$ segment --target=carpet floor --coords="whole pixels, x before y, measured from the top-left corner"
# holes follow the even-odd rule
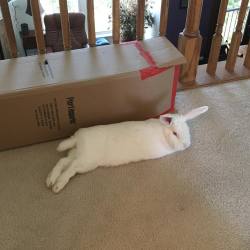
[[[134,249],[207,250],[250,250],[250,97],[250,80],[233,83],[191,90],[178,93],[176,106],[179,112],[183,112],[195,107],[206,105],[210,107],[208,112],[190,123],[192,138],[192,144],[189,149],[158,160],[147,161],[109,169],[100,168],[90,173],[74,177],[63,191],[56,196],[45,186],[45,178],[60,156],[55,150],[57,141],[6,151],[0,153],[0,250],[34,250],[39,249],[54,250],[103,249],[112,250]]]

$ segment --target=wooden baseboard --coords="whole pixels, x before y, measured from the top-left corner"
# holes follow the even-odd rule
[[[250,70],[243,65],[244,59],[239,57],[238,56],[234,72],[228,72],[225,68],[225,66],[226,62],[224,61],[218,62],[217,70],[215,75],[213,76],[209,75],[206,71],[207,64],[198,66],[196,81],[194,82],[187,83],[183,84],[179,83],[178,90],[182,90],[195,88],[200,87],[205,87],[217,84],[225,83],[235,81],[246,79],[250,78]]]

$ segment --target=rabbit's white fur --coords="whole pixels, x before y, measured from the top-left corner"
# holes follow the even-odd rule
[[[145,121],[132,121],[106,125],[102,125],[86,128],[79,129],[73,136],[61,142],[56,150],[61,151],[69,150],[67,157],[60,159],[47,178],[46,183],[48,187],[52,187],[52,190],[57,193],[66,185],[71,177],[78,173],[84,173],[95,169],[100,166],[106,167],[119,165],[143,160],[159,158],[177,151],[183,150],[190,146],[190,135],[189,128],[186,121],[194,118],[208,110],[208,106],[205,106],[191,111],[185,115],[171,114],[161,115],[159,119],[149,119]]]

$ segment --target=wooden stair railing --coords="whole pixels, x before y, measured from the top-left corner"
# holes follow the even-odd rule
[[[41,18],[39,0],[31,0],[31,6],[35,32],[38,54],[46,54],[46,49]],[[1,7],[7,33],[8,41],[10,45],[11,53],[11,57],[17,57],[17,48],[13,26],[11,18],[8,4],[8,0],[0,0],[0,7]],[[71,50],[70,25],[68,10],[67,0],[58,0],[60,9],[62,31],[64,50]],[[91,47],[97,46],[96,45],[95,18],[94,17],[94,0],[87,0],[87,12],[88,34],[88,42]],[[112,19],[113,33],[113,44],[120,44],[120,0],[112,0],[112,13],[113,21]],[[142,40],[144,35],[144,20],[145,4],[145,0],[137,0],[138,7],[137,9],[136,32],[136,36],[137,40]],[[165,36],[166,31],[167,27],[168,15],[169,0],[161,0],[161,12],[160,25],[159,32],[160,36]]]
[[[31,2],[30,0],[32,12],[34,25],[35,29],[36,41],[39,54],[44,54],[46,53],[45,42],[43,32],[41,17],[40,13],[39,0],[32,0]]]
[[[97,46],[96,45],[96,39],[95,26],[94,9],[94,0],[87,0],[87,11],[88,29],[88,42],[91,47]]]
[[[137,0],[137,10],[136,27],[136,36],[137,40],[143,40],[144,32],[144,20],[145,4],[145,0]]]
[[[179,49],[186,57],[187,61],[186,65],[182,66],[181,77],[180,81],[181,81],[180,87],[181,89],[197,87],[198,86],[207,86],[214,84],[221,83],[250,78],[250,41],[248,46],[245,58],[238,57],[239,49],[242,37],[242,28],[244,19],[246,15],[246,11],[250,0],[242,0],[236,28],[231,42],[227,61],[219,61],[219,56],[223,37],[222,36],[222,31],[228,3],[228,0],[221,0],[219,13],[215,33],[213,37],[208,63],[203,65],[198,65],[202,38],[199,33],[200,18],[202,9],[202,0],[189,0],[187,17],[184,31],[180,34],[179,41]]]
[[[228,4],[228,0],[221,0],[221,2],[218,17],[216,28],[216,31],[213,37],[212,43],[210,51],[208,63],[207,68],[206,70],[208,74],[213,75],[215,75],[216,70],[221,48],[222,40],[223,40],[222,33]]]
[[[242,29],[243,23],[246,13],[249,1],[250,0],[242,0],[236,28],[236,30],[233,35],[232,39],[228,56],[226,64],[226,68],[229,72],[233,72],[235,67],[237,57],[241,41],[242,37]]]
[[[185,27],[183,32],[179,36],[178,47],[179,49],[187,59],[187,63],[181,66],[181,74],[180,79],[183,84],[188,83],[195,81],[196,77],[198,64],[199,62],[200,54],[202,39],[199,29],[200,23],[203,0],[189,0],[188,5],[187,15]]]
[[[63,39],[64,50],[70,50],[71,48],[70,28],[69,17],[68,10],[67,1],[68,0],[59,0],[60,12],[61,19],[61,23]]]
[[[181,88],[186,88],[200,86],[205,86],[210,84],[242,79],[250,78],[250,41],[249,43],[245,57],[241,58],[237,57],[242,35],[242,27],[246,12],[249,0],[242,0],[236,29],[234,33],[227,60],[228,61],[218,62],[221,45],[223,37],[222,36],[223,23],[224,23],[228,0],[221,0],[220,8],[215,33],[213,39],[208,62],[208,65],[198,65],[199,61],[202,39],[199,29],[203,3],[203,0],[189,0],[185,27],[183,31],[179,36],[178,48],[183,53],[187,60],[187,63],[181,67],[181,74],[180,78],[181,84]],[[46,50],[39,7],[39,0],[32,0],[31,5],[35,29],[37,46],[39,54],[45,54]],[[14,31],[7,0],[0,0],[1,7],[12,57],[17,57],[17,48]],[[59,0],[64,49],[71,50],[70,27],[67,0]],[[92,47],[96,46],[95,17],[94,19],[94,0],[87,0],[88,39],[89,45]],[[113,44],[120,44],[120,0],[112,0],[112,6]],[[142,40],[144,35],[144,22],[145,0],[137,0],[138,7],[137,12],[136,36],[137,40]],[[168,18],[169,0],[161,0],[161,15],[159,31],[160,36],[165,36],[168,23]]]
[[[112,17],[112,25],[113,31],[112,29],[113,39],[113,43],[115,44],[119,44],[120,42],[120,1],[114,0],[113,0]]]
[[[161,3],[160,22],[159,35],[161,36],[165,36],[167,30],[168,18],[169,2],[169,0],[162,0]]]

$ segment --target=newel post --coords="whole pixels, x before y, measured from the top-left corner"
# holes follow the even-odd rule
[[[179,49],[187,59],[187,63],[181,67],[181,71],[180,80],[183,83],[194,82],[196,78],[198,64],[199,62],[200,54],[202,39],[199,29],[202,9],[203,4],[203,0],[189,0],[187,14],[186,22],[184,30],[179,36],[178,47]]]

